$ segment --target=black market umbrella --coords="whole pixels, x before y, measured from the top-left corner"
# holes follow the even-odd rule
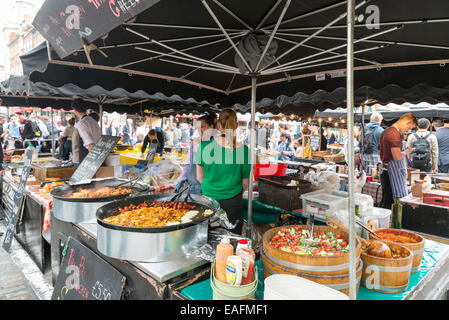
[[[104,21],[87,20],[93,10],[110,16],[110,8],[103,3],[97,9],[92,3],[81,6],[81,29],[102,30],[101,37],[85,36],[85,42],[95,45],[85,53],[78,32],[69,29],[71,36],[67,37],[59,26],[65,24],[64,16],[50,15],[60,24],[57,29],[48,17],[51,13],[65,11],[69,1],[46,0],[33,23],[57,52],[51,52],[51,60],[47,67],[54,71],[51,84],[58,85],[72,82],[84,88],[100,83],[108,90],[120,87],[131,92],[137,88],[150,92],[162,91],[168,95],[175,94],[229,106],[239,103],[243,105],[250,101],[251,78],[256,75],[261,97],[275,99],[281,94],[292,96],[298,92],[311,94],[320,89],[328,92],[340,87],[345,89],[346,35],[345,14],[347,1],[325,0],[303,1],[253,0],[243,1],[195,0],[191,1],[173,0],[149,1],[149,8],[140,12],[135,18],[123,24],[121,19],[104,29]],[[357,4],[356,14],[360,21],[355,24],[354,54],[355,88],[367,86],[376,90],[392,83],[404,89],[422,83],[438,88],[446,87],[449,38],[447,33],[449,2],[440,0],[427,3],[419,0],[403,1],[372,0],[368,4],[362,1]],[[61,65],[71,65],[74,73],[59,72]],[[379,25],[372,25],[374,20],[375,7],[379,10]],[[60,48],[66,45],[74,50],[66,50],[69,55],[63,55]],[[78,68],[84,68],[85,77],[77,77]],[[39,81],[39,73],[34,73],[30,79]],[[103,71],[91,77],[93,68]],[[268,41],[265,59],[260,59]],[[43,66],[33,65],[35,71]],[[58,58],[61,53],[65,59]],[[246,58],[243,64],[241,56]]]
[[[162,114],[166,116],[172,115],[182,112],[188,113],[212,111],[216,111],[218,107],[209,104],[205,101],[197,101],[193,99],[184,99],[175,95],[168,97],[161,93],[150,95],[141,90],[134,92],[129,92],[121,88],[117,88],[113,90],[106,90],[98,85],[84,89],[70,83],[68,83],[60,87],[56,87],[44,82],[33,82],[29,80],[27,76],[13,76],[8,79],[0,83],[0,98],[3,106],[15,106],[20,105],[24,106],[47,107],[58,108],[68,110],[72,110],[72,101],[76,98],[80,98],[84,100],[87,108],[92,109],[98,112],[102,111],[144,115],[150,113],[154,115]]]
[[[430,119],[434,118],[449,119],[449,106],[445,104],[429,104],[421,103],[415,107],[405,108],[398,110],[393,110],[378,108],[375,112],[379,113],[383,116],[383,120],[389,122],[399,119],[403,115],[407,113],[412,113],[415,117],[420,118],[426,118]],[[342,108],[339,110],[334,110],[330,109],[322,111],[318,111],[315,113],[315,117],[324,119],[328,118],[337,119],[345,118],[347,114],[347,110]],[[357,110],[357,112],[354,112],[354,117],[355,121],[360,122],[362,121],[362,114],[360,110]],[[373,112],[369,111],[370,112],[365,112],[364,118],[365,122],[368,121]]]
[[[33,23],[57,53],[49,51],[50,60],[46,69],[52,69],[57,74],[60,66],[68,65],[74,68],[74,73],[52,78],[56,81],[79,81],[78,85],[85,88],[100,82],[107,89],[122,87],[145,89],[149,92],[162,91],[167,95],[176,94],[226,106],[232,106],[237,103],[244,105],[251,100],[252,128],[256,109],[256,89],[263,98],[276,99],[281,93],[291,97],[299,91],[309,95],[319,89],[330,91],[345,86],[347,95],[349,134],[352,134],[353,118],[354,90],[364,85],[377,89],[393,83],[404,89],[423,82],[440,89],[447,85],[447,70],[449,39],[447,31],[449,4],[447,0],[423,1],[418,0],[400,1],[373,0],[369,1],[316,0],[302,1],[278,0],[194,0],[190,1],[176,0],[147,1],[134,2],[134,6],[118,6],[119,1],[106,3],[96,0],[74,7],[68,0],[46,0]],[[350,250],[350,296],[355,299],[355,269],[354,250]],[[249,186],[248,230],[251,226],[252,184]],[[354,220],[350,215],[350,246],[354,247]],[[353,181],[350,180],[349,207],[354,208]],[[92,69],[102,70],[103,75],[96,78],[92,77]],[[77,68],[83,68],[85,76],[76,79]],[[350,177],[354,172],[354,166],[350,160]],[[254,135],[251,136],[251,151],[254,146]],[[349,152],[354,149],[350,138]]]

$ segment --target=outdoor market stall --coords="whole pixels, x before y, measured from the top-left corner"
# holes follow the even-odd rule
[[[224,105],[245,104],[251,97],[252,129],[256,110],[256,88],[263,89],[263,96],[275,99],[279,96],[279,83],[283,84],[282,91],[286,94],[294,95],[299,87],[310,93],[320,89],[329,91],[346,84],[346,99],[348,107],[348,135],[353,136],[353,122],[354,88],[368,83],[373,87],[383,87],[386,81],[406,87],[422,82],[423,76],[430,85],[437,87],[445,83],[443,66],[446,61],[447,38],[437,25],[448,21],[439,17],[439,13],[447,11],[447,2],[440,1],[431,7],[419,1],[412,1],[405,6],[377,1],[370,2],[382,9],[382,21],[377,28],[365,28],[365,23],[356,23],[359,38],[354,39],[355,11],[364,7],[366,3],[318,1],[308,4],[290,1],[263,1],[251,6],[248,2],[234,2],[224,5],[219,1],[165,1],[140,3],[138,7],[126,10],[116,20],[106,6],[92,4],[84,9],[87,13],[83,22],[93,32],[81,41],[76,32],[63,33],[59,28],[53,28],[48,18],[50,11],[55,18],[64,9],[65,3],[47,0],[36,17],[34,24],[57,52],[59,59],[49,50],[49,63],[42,68],[61,75],[53,78],[56,83],[76,78],[86,86],[99,78],[89,77],[93,69],[102,69],[105,87],[117,87],[117,82],[135,90],[143,86],[162,89],[168,94],[176,93],[196,98],[206,99],[212,103],[220,102]],[[356,273],[354,217],[349,214],[349,295],[353,300],[356,296]],[[248,58],[251,53],[244,52],[245,43],[258,42],[260,31],[264,32],[258,56],[253,59]],[[355,212],[354,181],[349,178],[349,212]],[[98,25],[98,14],[110,14],[113,22],[108,25]],[[247,234],[251,231],[252,187],[250,183]],[[355,176],[353,160],[349,159],[349,177]],[[63,73],[59,67],[65,64],[72,66],[72,72]],[[194,40],[194,46],[185,47],[181,44],[187,39]],[[250,140],[250,148],[254,159],[254,133]],[[73,76],[79,71],[77,67],[84,68],[83,77]],[[336,24],[347,18],[347,27]],[[427,43],[429,34],[434,35],[433,43]],[[349,154],[353,153],[353,144],[350,138]],[[358,82],[355,86],[353,78],[356,69]],[[296,31],[313,31],[313,33],[300,34]],[[334,64],[336,69],[328,69],[327,64]],[[108,73],[116,73],[118,77],[108,77]],[[346,54],[337,51],[344,48],[348,49]],[[403,49],[413,45],[414,50]],[[239,40],[241,47],[232,40]],[[328,57],[315,59],[323,54]],[[334,41],[344,43],[336,46]],[[210,38],[219,40],[201,41]],[[311,72],[304,75],[303,69]],[[212,55],[210,44],[214,44]],[[36,71],[32,76],[40,77]],[[354,43],[358,48],[354,52]],[[324,32],[333,31],[331,35]],[[123,24],[123,28],[115,28]],[[175,21],[177,26],[171,25]]]

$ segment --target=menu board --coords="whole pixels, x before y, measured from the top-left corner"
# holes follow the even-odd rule
[[[25,150],[24,161],[24,165],[22,169],[22,173],[18,187],[14,197],[14,201],[12,211],[7,226],[3,244],[3,248],[7,251],[10,249],[16,228],[16,227],[20,212],[23,206],[24,198],[24,193],[26,185],[27,180],[29,175],[30,169],[33,153],[33,149],[28,148]]]
[[[51,300],[120,300],[123,289],[125,284],[126,278],[112,266],[99,256],[75,239],[69,237],[63,252],[63,258],[60,266],[59,273],[54,286],[54,289]]]
[[[32,24],[52,46],[60,58],[62,59],[83,47],[81,38],[85,39],[88,44],[109,32],[160,1],[161,0],[86,0],[82,1],[66,0],[46,0],[38,11]]]
[[[113,149],[116,144],[120,139],[120,137],[109,136],[103,135],[98,141],[87,155],[73,174],[69,180],[69,184],[73,185],[83,183],[88,183],[90,180],[101,166]]]

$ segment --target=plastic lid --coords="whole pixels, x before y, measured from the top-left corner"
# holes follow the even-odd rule
[[[237,242],[240,244],[244,245],[248,244],[248,241],[245,239],[241,239]]]

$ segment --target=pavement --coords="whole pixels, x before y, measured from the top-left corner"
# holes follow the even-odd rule
[[[0,300],[50,300],[53,290],[51,283],[51,270],[47,274],[43,274],[18,241],[14,238],[9,252],[5,251],[1,246],[3,243],[3,234],[6,228],[2,220],[0,224]]]

